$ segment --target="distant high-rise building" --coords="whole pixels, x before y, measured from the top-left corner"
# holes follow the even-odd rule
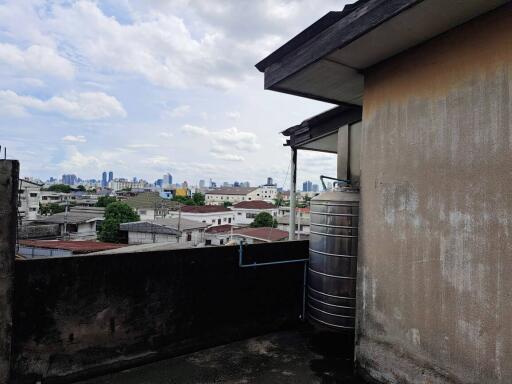
[[[240,181],[239,186],[244,188],[248,188],[250,187],[250,183],[247,181],[243,182],[241,182]]]
[[[155,186],[160,187],[160,188],[163,187],[163,179],[157,179],[155,182]]]
[[[273,180],[273,178],[272,177],[268,177],[267,180],[266,186],[267,185],[274,185]]]
[[[172,185],[173,179],[172,175],[169,173],[163,175],[163,185]]]
[[[240,182],[236,181],[233,183],[233,187],[240,187]]]
[[[62,175],[62,183],[68,185],[75,185],[77,181],[77,176],[73,174],[66,174]]]
[[[311,181],[305,181],[303,184],[302,192],[312,192],[313,190],[313,185]]]
[[[102,187],[106,187],[108,183],[107,177],[107,173],[105,170],[102,174],[102,180],[101,185]]]
[[[205,187],[205,180],[199,180],[199,188],[204,189]]]
[[[312,191],[315,192],[319,192],[319,185],[317,184],[313,184],[312,187]]]
[[[113,181],[114,177],[114,175],[113,171],[109,171],[108,176],[108,182],[109,182]]]

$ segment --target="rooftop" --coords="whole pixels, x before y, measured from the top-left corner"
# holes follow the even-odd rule
[[[310,218],[309,216],[305,217],[301,217],[297,216],[297,219],[296,224],[306,225],[310,225]],[[290,215],[283,215],[285,216],[281,216],[277,217],[277,222],[280,224],[289,224],[290,220]]]
[[[144,209],[166,208],[172,210],[176,210],[179,208],[180,204],[174,201],[169,200],[161,197],[158,192],[143,192],[127,199],[123,201],[132,208],[139,209]]]
[[[283,240],[288,238],[289,234],[288,232],[276,228],[268,227],[260,227],[254,228],[248,227],[246,228],[236,229],[233,234],[255,239],[267,242],[278,241]]]
[[[76,224],[85,223],[91,221],[99,220],[103,220],[104,216],[104,208],[94,207],[74,207],[69,209],[68,213],[64,212],[59,213],[49,216],[39,216],[35,221],[43,223],[47,223],[62,224],[66,223],[71,224]]]
[[[209,234],[212,234],[225,233],[232,231],[230,230],[235,228],[235,226],[230,224],[223,224],[225,225],[220,225],[207,228],[205,232]]]
[[[92,241],[71,241],[49,240],[20,240],[18,244],[29,247],[53,249],[61,249],[71,251],[75,254],[82,254],[95,252],[107,250],[116,249],[122,248],[126,246],[125,244],[119,244],[107,243]]]
[[[353,375],[351,365],[352,355],[349,346],[353,343],[341,335],[315,333],[310,329],[305,327],[301,329],[273,333],[240,341],[153,363],[82,382],[79,384],[151,384],[184,383],[190,384],[211,383],[269,383],[289,384],[334,383],[356,384],[364,382]]]
[[[206,194],[225,195],[246,195],[258,189],[257,187],[223,187],[221,188],[213,189],[206,192]]]
[[[230,212],[231,210],[223,206],[214,205],[194,206],[188,206],[186,205],[181,208],[181,212],[188,213],[207,213],[226,212]]]
[[[172,242],[162,242],[158,243],[143,244],[123,246],[122,248],[111,249],[97,252],[91,254],[91,256],[104,255],[111,255],[126,254],[141,253],[161,251],[181,250],[182,249],[195,248],[188,244],[183,244]]]
[[[120,224],[120,229],[126,231],[156,233],[175,234],[179,234],[179,231],[197,229],[203,229],[209,226],[208,224],[183,218],[179,218],[171,218],[140,221]]]
[[[233,205],[233,208],[242,209],[271,209],[276,208],[276,206],[272,204],[265,201],[259,200],[255,200],[251,201],[244,201],[237,203]]]

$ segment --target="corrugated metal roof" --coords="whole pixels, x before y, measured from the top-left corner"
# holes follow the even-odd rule
[[[223,206],[216,205],[194,206],[188,206],[184,205],[186,206],[182,206],[181,211],[185,213],[204,213],[231,212],[231,210]]]
[[[233,235],[247,236],[248,237],[264,241],[277,241],[282,240],[288,238],[289,234],[288,232],[275,228],[267,227],[263,227],[253,228],[247,227],[249,228],[245,228],[234,230]]]
[[[246,195],[258,189],[257,187],[222,187],[224,188],[213,189],[215,190],[210,190],[206,192],[206,195],[210,194],[213,195]]]
[[[170,218],[168,219],[161,219],[141,221],[127,223],[123,223],[119,226],[121,230],[126,231],[148,233],[155,233],[179,235],[181,231],[196,229],[203,229],[209,226],[208,224],[183,218],[180,219],[176,218]],[[178,230],[178,223],[180,229]]]
[[[162,198],[157,192],[144,192],[137,195],[127,199],[123,201],[132,208],[139,209],[144,209],[166,208],[172,210],[178,210],[181,204],[177,202]]]
[[[120,248],[128,246],[125,244],[120,244],[108,243],[92,241],[71,241],[49,240],[20,240],[18,244],[29,247],[53,249],[60,249],[67,250],[71,251],[76,254],[87,253]]]

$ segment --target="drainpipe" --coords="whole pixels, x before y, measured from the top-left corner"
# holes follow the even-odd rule
[[[290,170],[291,174],[290,183],[290,210],[289,233],[289,240],[295,240],[295,234],[296,218],[295,214],[296,206],[296,193],[297,163],[297,149],[292,147],[291,148],[291,163]]]

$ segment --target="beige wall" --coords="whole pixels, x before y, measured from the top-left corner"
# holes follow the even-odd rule
[[[364,372],[383,382],[398,383],[512,383],[512,64],[512,6],[509,5],[369,70],[365,78],[362,172],[362,207],[363,211],[358,280],[358,323],[356,352],[358,363]]]

